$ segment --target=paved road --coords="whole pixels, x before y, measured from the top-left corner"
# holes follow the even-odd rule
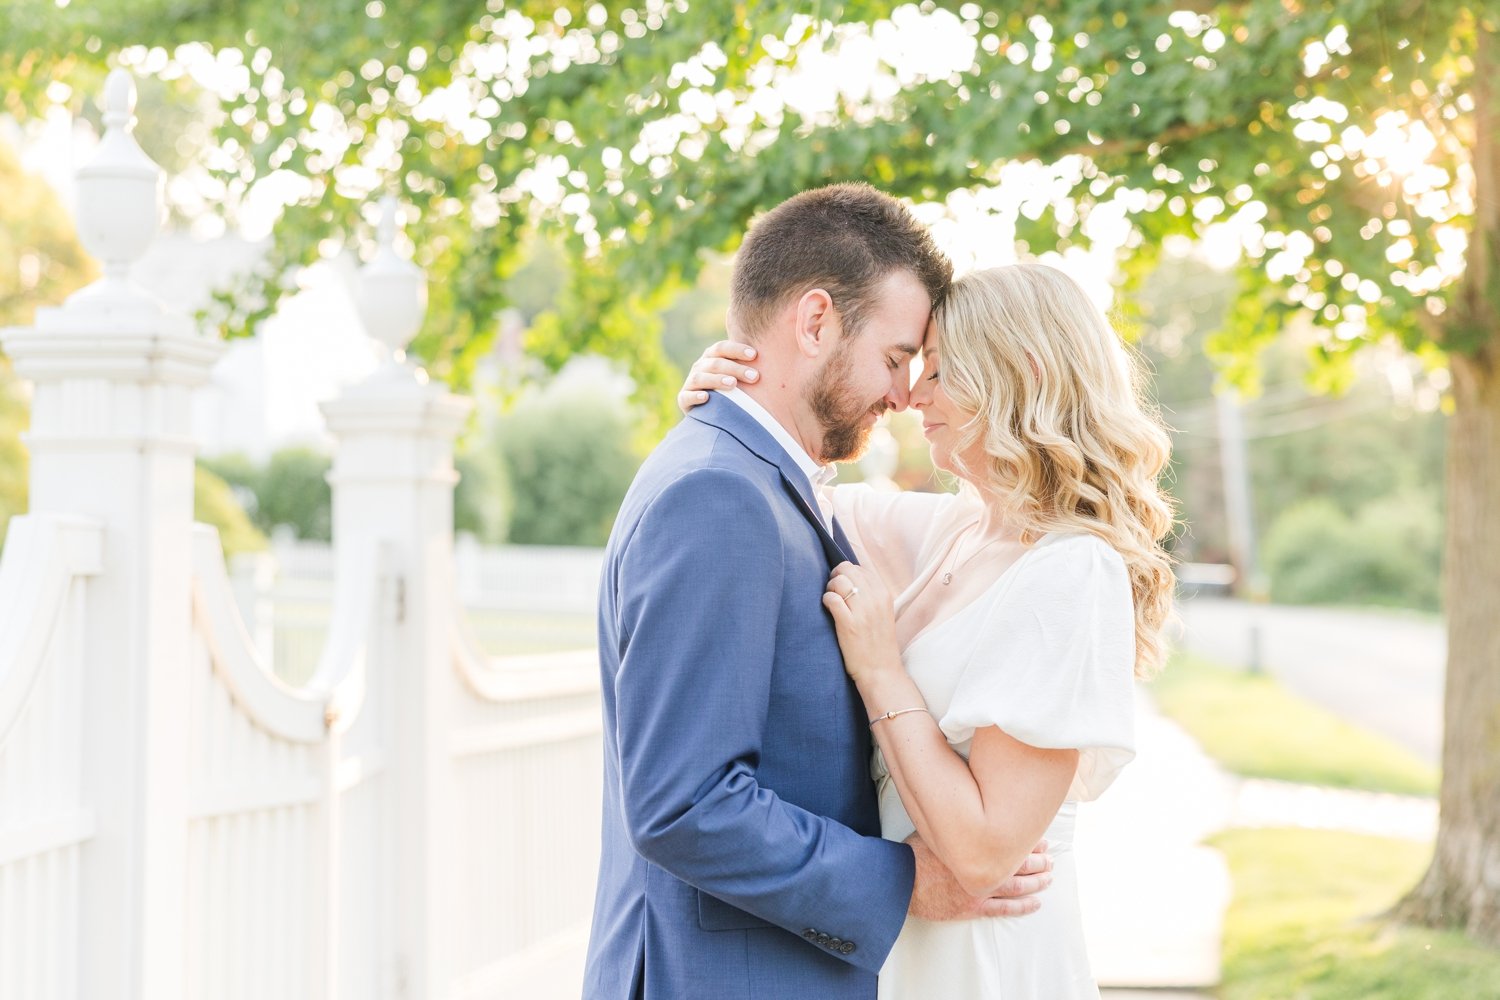
[[[1248,665],[1257,630],[1261,665],[1291,690],[1354,723],[1384,735],[1435,765],[1441,756],[1443,682],[1446,651],[1445,630],[1440,622],[1407,613],[1263,605],[1213,598],[1196,598],[1179,605],[1184,630],[1178,645],[1216,661],[1241,666]]]

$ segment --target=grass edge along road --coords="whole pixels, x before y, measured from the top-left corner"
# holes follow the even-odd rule
[[[1147,689],[1161,711],[1189,732],[1225,769],[1240,775],[1309,784],[1412,795],[1436,795],[1438,771],[1408,751],[1286,691],[1274,677],[1221,667],[1201,658],[1186,654],[1176,656]]]
[[[1225,854],[1235,891],[1225,920],[1222,982],[1215,992],[1219,1000],[1500,1000],[1500,952],[1484,948],[1456,932],[1434,931],[1396,923],[1381,917],[1420,876],[1430,856],[1430,845],[1413,841],[1322,830],[1248,829],[1222,832],[1207,842]]]
[[[1207,842],[1224,854],[1235,887],[1224,927],[1222,983],[1215,992],[1219,1000],[1500,1000],[1500,954],[1456,934],[1401,925],[1382,916],[1422,874],[1432,849],[1428,843],[1335,831],[1290,829],[1241,829],[1222,832]],[[1405,794],[1435,794],[1438,773],[1409,752],[1287,692],[1273,677],[1228,669],[1192,656],[1178,656],[1149,689],[1161,711],[1186,729],[1226,769],[1245,776]]]

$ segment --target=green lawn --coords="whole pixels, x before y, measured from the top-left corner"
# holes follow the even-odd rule
[[[470,609],[467,613],[469,623],[481,648],[491,656],[515,656],[594,648],[597,642],[595,618],[591,615],[557,612],[520,612]]]
[[[1386,739],[1359,728],[1286,691],[1274,678],[1226,669],[1192,656],[1177,656],[1149,688],[1161,710],[1188,731],[1215,758],[1229,770],[1242,775],[1340,787],[1423,795],[1437,794],[1438,771]]]
[[[1236,887],[1225,925],[1223,982],[1216,992],[1221,1000],[1496,1000],[1500,997],[1500,952],[1481,948],[1458,934],[1417,929],[1391,923],[1379,917],[1420,877],[1431,851],[1428,844],[1336,832],[1277,829],[1229,831],[1208,841],[1226,855]]]

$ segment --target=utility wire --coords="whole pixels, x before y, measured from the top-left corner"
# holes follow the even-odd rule
[[[1322,405],[1263,415],[1253,415],[1258,422],[1244,434],[1247,440],[1267,439],[1303,432],[1386,409],[1391,401],[1386,397],[1374,397],[1359,405],[1350,406],[1348,400],[1333,400]],[[1217,428],[1196,429],[1189,427],[1172,426],[1168,428],[1174,436],[1184,436],[1202,441],[1180,441],[1179,447],[1207,446],[1217,445],[1219,433]]]

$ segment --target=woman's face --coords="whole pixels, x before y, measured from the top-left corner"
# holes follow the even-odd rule
[[[938,468],[957,474],[962,471],[953,458],[962,436],[962,428],[975,416],[974,412],[960,407],[945,391],[939,379],[940,363],[939,340],[935,326],[930,322],[923,345],[923,368],[910,394],[910,406],[922,414],[924,435],[928,438],[932,462]],[[976,440],[962,456],[965,465],[975,471],[983,468],[984,451],[982,442]]]

